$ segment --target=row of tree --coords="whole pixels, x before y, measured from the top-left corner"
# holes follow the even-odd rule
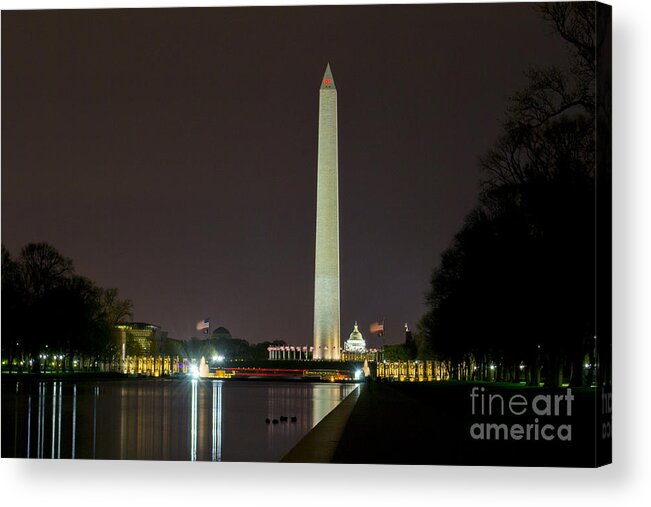
[[[538,7],[543,15],[566,42],[570,51],[568,69],[556,67],[529,70],[527,87],[512,96],[502,133],[494,146],[481,160],[483,178],[479,205],[466,217],[464,225],[442,257],[431,279],[431,289],[427,297],[428,311],[420,323],[417,341],[419,356],[448,360],[456,378],[482,379],[487,371],[497,369],[497,380],[517,381],[525,377],[533,385],[542,380],[549,386],[558,386],[564,379],[576,386],[591,381],[586,372],[599,362],[595,352],[595,129],[596,122],[595,58],[603,41],[596,39],[595,6],[588,3],[553,3]]]
[[[73,358],[81,365],[103,364],[118,369],[121,356],[115,333],[115,326],[132,321],[134,304],[128,299],[121,299],[117,289],[100,287],[87,278],[75,273],[73,262],[48,243],[28,243],[15,258],[2,244],[2,352],[3,368],[38,372],[41,365],[54,363],[57,370],[73,367]],[[284,341],[269,341],[253,344],[241,339],[215,338],[203,340],[194,337],[187,341],[169,340],[159,343],[153,340],[148,353],[193,358],[223,356],[231,360],[264,359],[268,357],[267,347],[285,345]],[[125,354],[140,355],[145,354],[138,340],[127,340]]]
[[[77,357],[81,363],[90,364],[113,359],[118,351],[113,336],[114,326],[132,319],[133,305],[130,300],[120,298],[117,289],[100,287],[87,278],[75,273],[72,261],[64,256],[47,242],[26,244],[14,259],[6,247],[2,244],[2,350],[3,366],[11,368],[16,363],[24,370],[39,371],[42,356]]]

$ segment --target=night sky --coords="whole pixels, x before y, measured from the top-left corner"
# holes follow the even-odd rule
[[[173,9],[2,12],[2,241],[14,255],[29,241],[48,241],[74,262],[77,271],[105,287],[115,287],[135,304],[134,320],[159,324],[175,338],[193,337],[196,321],[210,316],[212,329],[223,324],[236,337],[251,341],[282,338],[292,344],[312,344],[315,230],[318,91],[326,63],[330,61],[338,91],[341,300],[342,340],[347,338],[356,319],[370,347],[381,343],[368,333],[369,322],[387,317],[387,343],[402,342],[404,321],[414,327],[425,311],[424,298],[432,271],[477,199],[480,174],[478,160],[499,134],[509,95],[523,85],[526,67],[566,62],[565,46],[529,4],[474,5]]]

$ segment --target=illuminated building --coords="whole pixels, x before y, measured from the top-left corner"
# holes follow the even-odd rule
[[[114,331],[116,342],[120,348],[122,360],[123,362],[127,355],[148,355],[158,353],[162,348],[167,338],[167,332],[161,330],[160,326],[152,324],[139,322],[123,323],[116,326]]]
[[[366,343],[360,331],[359,331],[357,322],[355,322],[353,331],[351,333],[348,340],[344,343],[344,352],[357,352],[362,353],[366,352]]]
[[[340,296],[339,273],[339,228],[338,205],[338,141],[337,118],[337,93],[331,70],[328,63],[320,87],[319,110],[317,179],[317,201],[315,267],[314,320],[314,359],[338,360],[340,356]]]

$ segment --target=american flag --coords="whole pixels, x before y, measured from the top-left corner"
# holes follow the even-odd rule
[[[196,330],[200,330],[207,329],[210,327],[209,320],[209,318],[208,318],[201,321],[197,322],[196,326]]]
[[[370,332],[372,333],[376,333],[380,336],[382,336],[384,332],[384,320],[380,320],[382,321],[377,321],[371,324],[370,327]]]

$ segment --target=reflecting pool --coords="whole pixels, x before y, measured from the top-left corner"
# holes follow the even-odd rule
[[[2,378],[2,457],[97,459],[230,461],[278,461],[308,432],[349,394],[357,388],[357,384],[171,379],[134,379],[114,381],[18,381]]]

